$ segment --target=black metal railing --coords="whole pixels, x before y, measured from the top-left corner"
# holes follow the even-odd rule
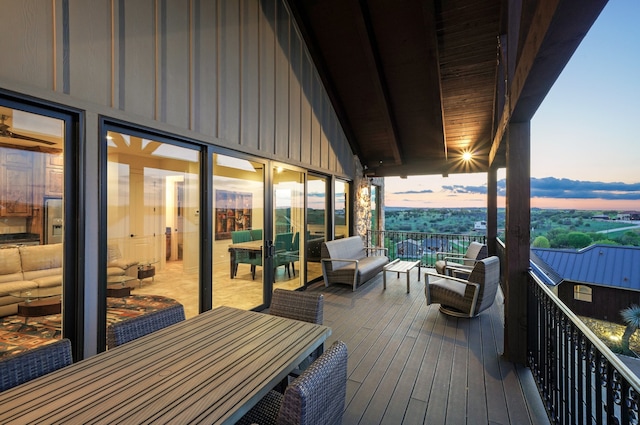
[[[558,299],[554,293],[530,273],[528,289],[528,366],[531,370],[551,422],[559,424],[638,424],[640,381],[604,343]]]
[[[463,254],[466,252],[468,246],[471,242],[475,241],[486,244],[486,236],[482,234],[475,235],[451,234],[440,234],[416,232],[386,231],[388,230],[367,230],[366,241],[367,246],[380,246],[388,248],[388,255],[391,261],[396,259],[416,261],[420,260],[422,266],[433,266],[436,261],[437,253],[448,252],[453,252]]]

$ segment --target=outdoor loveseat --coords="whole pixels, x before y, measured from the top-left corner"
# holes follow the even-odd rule
[[[325,285],[327,287],[331,283],[341,283],[352,284],[354,292],[357,286],[367,281],[382,271],[384,266],[390,262],[387,256],[387,249],[380,247],[365,247],[360,236],[353,236],[322,243],[322,267]]]

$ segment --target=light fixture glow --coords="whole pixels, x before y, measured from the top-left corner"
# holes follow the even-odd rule
[[[472,158],[472,153],[468,151],[465,151],[462,155],[462,159],[465,161],[470,161]]]

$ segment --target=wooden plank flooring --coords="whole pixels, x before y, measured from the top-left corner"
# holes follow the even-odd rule
[[[503,343],[502,304],[498,303],[475,319],[457,319],[440,314],[437,305],[426,306],[423,279],[418,283],[416,273],[412,273],[411,293],[406,294],[406,277],[388,273],[387,290],[383,290],[381,274],[353,292],[349,285],[333,285],[326,289],[323,284],[312,285],[308,291],[321,291],[324,295],[324,324],[332,328],[332,334],[326,343],[326,347],[336,340],[343,340],[348,346],[349,354],[347,393],[343,424],[544,424],[549,423],[529,370],[509,362],[502,357]]]

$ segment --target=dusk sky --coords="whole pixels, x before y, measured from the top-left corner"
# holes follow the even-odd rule
[[[531,123],[531,207],[554,208],[640,210],[640,139],[637,128],[640,118],[640,30],[637,19],[640,15],[640,0],[612,0],[607,5],[542,103]],[[486,174],[416,177],[385,179],[385,205],[425,208],[456,207],[486,207]],[[503,207],[506,171],[502,168],[498,173],[499,207]]]

